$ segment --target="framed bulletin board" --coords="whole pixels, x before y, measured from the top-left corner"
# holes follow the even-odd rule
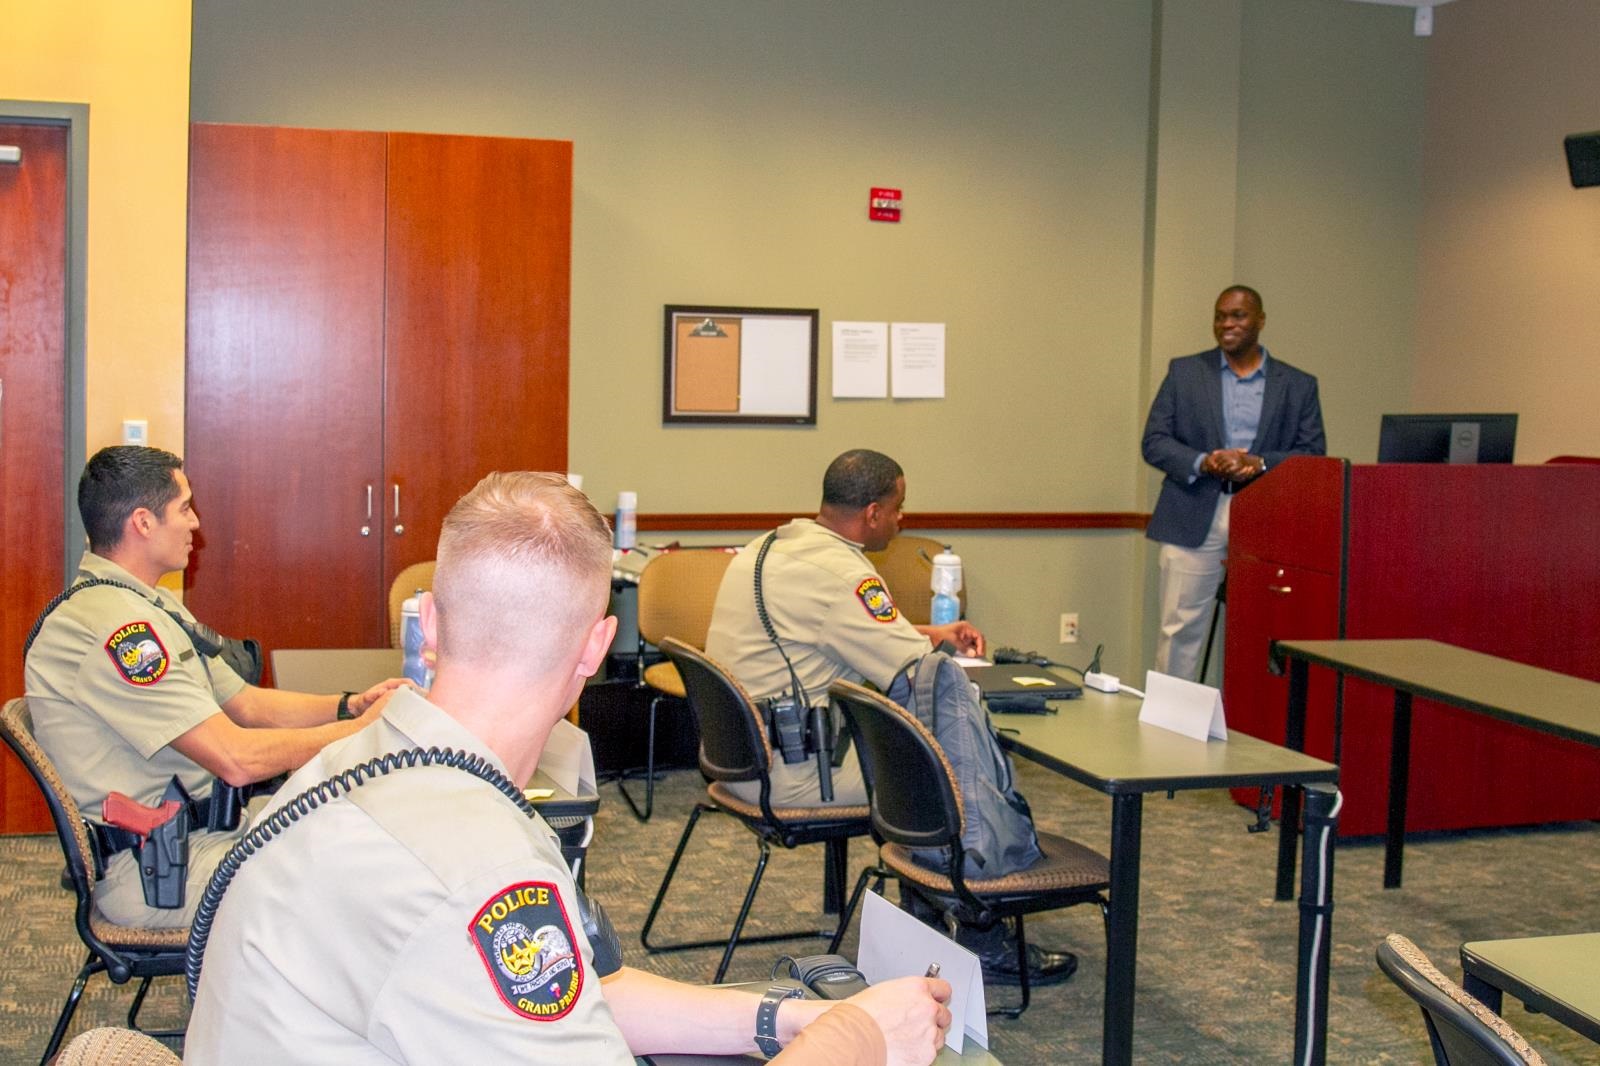
[[[683,305],[665,306],[663,423],[815,424],[817,411],[818,309],[781,309]]]

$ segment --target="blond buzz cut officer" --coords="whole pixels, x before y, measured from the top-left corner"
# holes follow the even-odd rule
[[[291,797],[350,767],[415,749],[450,749],[520,783],[531,779],[550,733],[601,663],[617,626],[607,614],[611,552],[606,520],[558,474],[492,474],[455,505],[443,524],[433,591],[420,599],[424,637],[437,653],[437,680],[427,695],[399,692],[371,726],[324,751],[280,789],[285,816],[264,810],[257,825],[288,824],[245,860],[225,886],[205,948],[184,1054],[186,1063],[342,1063],[549,1061],[631,1064],[635,1055],[664,1053],[741,1054],[762,1049],[789,1064],[920,1064],[932,1061],[950,1021],[947,983],[922,977],[886,982],[837,1004],[686,985],[622,966],[615,945],[585,933],[583,904],[551,831],[490,782],[449,765],[417,765],[361,775],[361,782],[303,812]]]

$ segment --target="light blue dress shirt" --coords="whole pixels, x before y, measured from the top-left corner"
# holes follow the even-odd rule
[[[1223,418],[1226,446],[1231,449],[1249,449],[1258,432],[1265,390],[1265,368],[1270,355],[1263,345],[1261,362],[1251,374],[1241,377],[1232,370],[1224,353],[1219,348],[1218,353]],[[1190,483],[1197,479],[1206,453],[1202,452],[1195,458]]]

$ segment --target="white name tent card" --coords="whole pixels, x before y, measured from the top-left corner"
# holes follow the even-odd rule
[[[1215,688],[1153,671],[1147,671],[1144,689],[1145,695],[1139,716],[1140,722],[1160,727],[1200,741],[1212,738],[1226,741],[1227,737],[1223,704],[1220,692]]]
[[[904,911],[875,892],[866,892],[863,899],[857,967],[869,984],[909,976],[926,976],[931,962],[940,965],[939,977],[950,983],[953,992],[948,1005],[953,1019],[945,1038],[945,1045],[961,1055],[966,1037],[988,1048],[987,1016],[981,966],[976,955]]]
[[[585,731],[561,718],[552,731],[541,755],[538,767],[563,789],[575,796],[596,792],[594,761],[590,739]]]

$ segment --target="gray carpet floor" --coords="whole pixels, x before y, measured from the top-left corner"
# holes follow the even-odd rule
[[[1283,1063],[1291,1059],[1297,909],[1271,899],[1277,837],[1244,832],[1251,815],[1218,792],[1146,799],[1135,1058],[1139,1063]],[[1457,951],[1463,941],[1600,930],[1594,891],[1600,869],[1600,824],[1576,823],[1526,829],[1419,835],[1407,845],[1404,888],[1383,891],[1381,842],[1349,842],[1337,849],[1328,1056],[1332,1063],[1422,1063],[1432,1061],[1420,1015],[1374,966],[1373,948],[1390,930],[1407,934],[1447,972],[1459,978]],[[57,885],[61,856],[53,836],[0,838],[0,941],[7,946],[0,978],[0,1063],[35,1063],[83,954],[72,930],[70,899]],[[629,964],[686,980],[709,980],[719,954],[715,949],[651,956],[638,945],[637,932],[702,783],[694,771],[674,771],[658,785],[654,819],[638,824],[608,785],[590,854],[589,883],[624,937]],[[992,1049],[1007,1066],[1099,1061],[1105,942],[1097,910],[1079,907],[1029,920],[1030,941],[1080,953],[1081,970],[1068,984],[1036,990],[1033,1006],[1018,1022],[991,1019]],[[704,938],[729,929],[757,854],[753,838],[724,817],[704,817],[657,927],[665,937]],[[821,924],[821,849],[813,847],[775,855],[751,921],[752,932]],[[1022,762],[1018,776],[1041,824],[1104,850],[1109,836],[1109,802],[1099,794]],[[1506,1016],[1552,1063],[1600,1062],[1600,1047],[1507,999]],[[94,978],[73,1029],[122,1023],[133,989]],[[141,1019],[149,1026],[181,1024],[186,1010],[181,978],[158,980]],[[784,945],[754,945],[737,952],[729,979],[762,979]],[[852,846],[852,876],[868,859],[867,844]]]

